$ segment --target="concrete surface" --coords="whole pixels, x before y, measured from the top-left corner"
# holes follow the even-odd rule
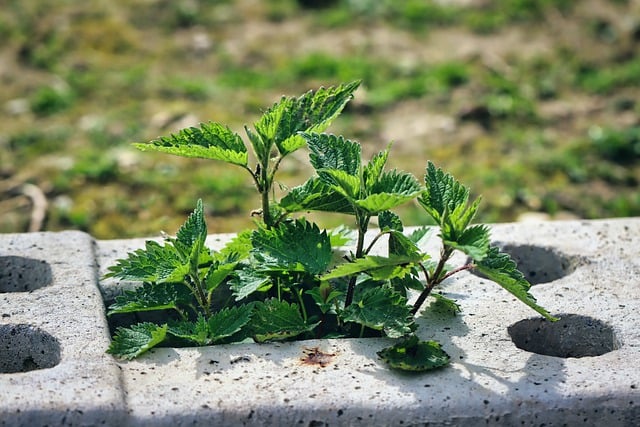
[[[0,235],[0,425],[307,425],[524,425],[528,426],[583,425],[632,426],[640,424],[640,228],[640,217],[608,220],[499,224],[492,226],[492,239],[510,253],[533,284],[532,292],[540,304],[563,319],[555,324],[541,322],[536,314],[492,282],[465,272],[448,281],[442,290],[462,306],[463,312],[453,319],[426,309],[418,319],[421,338],[439,340],[453,359],[449,368],[416,376],[390,371],[375,352],[391,342],[383,339],[322,340],[265,344],[241,344],[199,348],[155,349],[136,360],[121,363],[104,354],[109,342],[101,293],[110,301],[124,283],[97,280],[114,260],[143,245],[144,239],[93,242],[90,236],[77,232]],[[219,247],[230,235],[210,236],[208,244]],[[321,365],[307,355],[323,352]],[[438,253],[435,237],[428,244],[431,253]],[[466,262],[462,255],[452,262]]]

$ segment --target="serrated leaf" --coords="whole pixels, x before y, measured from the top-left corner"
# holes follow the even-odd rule
[[[108,268],[109,272],[104,277],[114,277],[127,280],[154,282],[162,283],[165,282],[182,282],[189,271],[189,265],[182,260],[177,250],[171,245],[166,245],[162,246],[154,241],[146,241],[144,249],[139,249],[129,253],[127,258],[118,260],[115,265]]]
[[[180,254],[186,259],[196,266],[200,264],[200,256],[203,251],[207,254],[210,252],[204,248],[204,243],[207,238],[207,225],[204,218],[204,208],[202,204],[202,199],[198,199],[195,210],[189,216],[186,221],[179,229],[175,239],[172,239],[174,245]]]
[[[371,214],[375,214],[387,210],[391,209],[417,197],[420,193],[420,185],[413,175],[395,170],[382,173],[377,181],[372,184],[367,190],[367,196],[356,201],[357,205]]]
[[[421,192],[421,186],[415,177],[411,173],[400,171],[394,169],[390,171],[382,173],[379,178],[371,187],[367,188],[368,194],[385,193],[410,196],[415,197]]]
[[[121,327],[117,329],[107,352],[117,357],[130,360],[142,354],[160,343],[165,339],[168,327],[165,323],[162,326],[147,322],[134,325],[128,328]]]
[[[295,187],[289,191],[287,195],[281,199],[279,204],[281,208],[290,213],[310,210],[354,214],[353,206],[345,196],[333,190],[326,184],[317,178],[311,178],[301,186]]]
[[[454,211],[457,207],[466,205],[469,195],[469,190],[457,181],[451,175],[446,173],[441,169],[436,167],[432,162],[428,162],[424,179],[425,185],[425,189],[418,200],[420,204],[438,224],[442,224],[445,213]]]
[[[123,313],[139,312],[172,309],[178,308],[182,305],[188,305],[191,301],[191,294],[189,290],[185,285],[178,283],[145,283],[133,290],[125,290],[123,294],[115,297],[115,302],[109,306],[108,315]]]
[[[410,289],[418,291],[424,290],[425,284],[417,278],[413,271],[412,274],[408,274],[403,277],[395,278],[390,281],[394,289],[402,292],[406,296],[407,290]]]
[[[258,133],[254,133],[251,129],[246,126],[244,128],[247,135],[252,146],[255,156],[259,162],[267,162],[271,155],[271,150],[273,146],[273,140],[264,140]]]
[[[205,276],[204,281],[207,291],[212,291],[215,289],[225,280],[232,274],[238,264],[237,262],[223,263],[214,262],[214,263],[208,270]]]
[[[317,225],[307,222],[303,218],[289,223],[283,223],[276,227],[269,229],[257,229],[252,236],[252,243],[255,251],[261,254],[270,256],[280,265],[286,268],[301,264],[308,273],[319,274],[326,271],[331,260],[331,243],[326,231],[320,231]]]
[[[468,255],[476,261],[481,261],[486,256],[489,249],[490,239],[489,228],[485,225],[477,225],[466,228],[460,235],[456,241],[444,240],[444,244],[461,251]]]
[[[197,319],[194,321],[187,320],[169,323],[167,332],[175,337],[187,340],[197,345],[202,346],[211,344],[212,341],[209,336],[209,329],[207,321],[202,315],[199,315]]]
[[[496,247],[490,247],[486,257],[482,260],[475,264],[474,269],[491,280],[495,282],[513,295],[518,299],[550,321],[554,321],[558,320],[549,313],[542,307],[538,305],[535,298],[528,292],[531,286],[522,273],[517,268],[516,264],[507,253],[502,252]]]
[[[333,169],[323,169],[318,171],[318,175],[322,181],[331,186],[332,189],[347,198],[347,200],[355,200],[359,198],[360,192],[360,177],[351,175],[345,171]]]
[[[239,233],[225,244],[225,246],[219,251],[213,254],[214,260],[224,263],[239,261],[243,260],[249,257],[252,247],[251,241],[252,229],[245,229]]]
[[[230,280],[229,285],[237,301],[241,300],[258,291],[265,291],[272,287],[271,278],[263,273],[256,271],[253,269],[244,269],[236,272],[234,278]]]
[[[215,313],[211,316],[208,322],[209,337],[213,343],[215,342],[239,332],[250,320],[252,315],[253,305],[242,305],[229,308],[226,308]]]
[[[429,239],[430,235],[434,228],[430,226],[424,226],[414,230],[411,234],[407,236],[409,239],[419,247],[421,243],[425,242]]]
[[[366,211],[370,214],[374,215],[380,212],[392,209],[409,201],[414,199],[418,194],[418,193],[406,195],[385,193],[380,193],[376,194],[372,194],[364,198],[365,199],[356,200],[355,203],[358,207]]]
[[[365,273],[377,280],[384,280],[396,277],[402,277],[410,271],[412,264],[421,260],[423,256],[417,255],[394,255],[392,254],[388,257],[370,255],[360,258],[358,258],[351,262],[346,262],[339,265],[334,269],[321,277],[321,280],[330,280],[361,273]]]
[[[401,232],[403,231],[403,225],[400,217],[396,214],[390,211],[383,211],[378,214],[378,225],[381,231],[392,231],[390,230]]]
[[[441,294],[437,293],[432,293],[431,296],[435,299],[431,304],[430,309],[439,312],[444,313],[448,313],[454,315],[462,311],[460,306],[455,300],[448,298]]]
[[[310,91],[297,98],[283,98],[266,112],[255,125],[256,130],[264,140],[275,143],[281,155],[284,156],[304,146],[305,141],[298,132],[323,132],[340,113],[351,98],[353,93],[359,85],[359,81],[347,84],[343,84],[336,87],[321,88],[316,91]]]
[[[414,329],[414,323],[411,308],[407,304],[406,298],[388,286],[379,286],[367,290],[343,310],[342,317],[343,321],[354,322],[375,330],[383,330],[388,337],[395,338],[405,336]]]
[[[276,299],[271,299],[266,301],[256,303],[255,307],[249,327],[252,335],[257,342],[263,342],[271,340],[281,340],[294,337],[308,331],[312,330],[317,324],[307,325],[304,320],[297,305],[292,303],[290,304],[284,301],[279,301]]]
[[[390,143],[386,150],[378,153],[371,159],[363,169],[363,177],[365,189],[369,190],[378,182],[388,159],[391,144]]]
[[[330,284],[326,282],[322,282],[320,285],[311,289],[306,291],[305,293],[311,296],[318,307],[320,308],[321,312],[325,314],[333,311],[334,307],[334,300],[343,295],[343,293],[334,289]]]
[[[345,139],[341,136],[336,136],[331,134],[303,133],[300,135],[306,140],[310,150],[310,161],[312,165],[317,171],[324,170],[338,170],[355,177],[359,177],[361,164],[361,148],[358,143]]]
[[[332,247],[338,247],[345,246],[356,241],[356,232],[352,229],[343,224],[329,231],[329,236]]]
[[[381,358],[393,368],[405,371],[422,372],[444,367],[449,363],[450,359],[449,355],[443,351],[439,343],[435,341],[421,341],[414,335],[409,338],[402,341],[391,347],[385,348],[377,353]]]
[[[402,233],[398,231],[393,231],[389,233],[389,239],[388,243],[389,247],[389,255],[395,255],[406,256],[424,259],[427,255],[420,255],[420,250],[414,242]]]
[[[143,151],[156,151],[180,156],[219,160],[246,167],[248,160],[247,150],[241,138],[227,127],[214,122],[200,124],[200,126],[183,129],[178,132],[167,137],[162,137],[145,144],[137,143],[133,146]]]

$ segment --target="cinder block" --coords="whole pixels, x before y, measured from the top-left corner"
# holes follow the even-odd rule
[[[0,235],[0,425],[148,425],[415,425],[585,425],[638,426],[640,419],[640,217],[608,220],[499,224],[491,226],[493,241],[512,255],[533,285],[531,291],[541,305],[563,318],[558,323],[547,323],[496,284],[465,271],[444,284],[442,291],[461,305],[463,312],[456,317],[426,309],[418,317],[420,337],[440,341],[453,360],[448,368],[415,376],[389,370],[375,353],[392,342],[384,339],[320,340],[265,344],[241,344],[195,348],[157,348],[131,362],[119,362],[104,354],[109,342],[102,298],[112,300],[122,284],[106,279],[96,286],[108,265],[144,244],[144,239],[98,241],[94,250],[92,237],[77,232]],[[208,245],[219,248],[231,235],[209,236]],[[426,246],[433,255],[439,253],[436,236]],[[451,263],[465,263],[464,256],[457,256]]]
[[[49,425],[116,425],[124,423],[126,411],[119,366],[104,352],[109,344],[109,336],[102,299],[99,290],[93,238],[80,232],[0,234],[0,425],[40,426]]]

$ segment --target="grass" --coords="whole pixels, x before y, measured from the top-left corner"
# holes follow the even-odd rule
[[[251,222],[249,212],[258,206],[242,173],[221,165],[135,152],[128,143],[148,140],[200,121],[217,120],[239,132],[282,94],[295,95],[316,87],[361,78],[364,86],[343,116],[329,130],[361,141],[365,153],[375,153],[394,140],[394,166],[419,174],[429,158],[484,196],[483,221],[514,221],[522,212],[535,211],[588,218],[640,215],[640,148],[637,116],[640,112],[639,55],[640,16],[634,2],[594,0],[589,2],[512,0],[473,3],[465,8],[453,2],[341,0],[319,9],[303,9],[297,2],[197,1],[187,3],[126,1],[85,4],[65,0],[45,7],[35,0],[11,0],[0,12],[0,29],[3,91],[0,95],[0,179],[38,184],[49,200],[46,230],[77,228],[102,238],[154,235],[160,228],[172,233],[200,196],[205,200],[213,232],[234,231]],[[0,211],[0,233],[25,231],[30,209],[22,205]],[[283,165],[283,186],[297,185],[308,166],[304,154]],[[416,225],[426,221],[410,206],[405,208]],[[432,118],[445,117],[446,127]]]

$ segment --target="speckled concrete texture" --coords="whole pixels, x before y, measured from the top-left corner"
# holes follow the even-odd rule
[[[542,305],[563,319],[556,323],[541,322],[537,314],[489,280],[464,272],[447,281],[441,291],[461,305],[463,312],[456,317],[426,309],[419,317],[419,335],[425,339],[437,339],[453,359],[449,368],[414,376],[389,370],[375,353],[391,341],[380,339],[323,340],[264,344],[242,344],[196,348],[158,348],[131,362],[117,362],[103,353],[108,343],[102,301],[94,283],[116,259],[143,245],[144,239],[96,242],[97,274],[94,258],[79,255],[92,245],[89,237],[78,233],[0,236],[0,351],[6,351],[2,336],[19,326],[23,346],[46,345],[51,357],[38,359],[33,352],[19,357],[21,364],[0,356],[0,424],[25,424],[46,414],[52,425],[67,423],[92,424],[99,420],[133,426],[154,425],[444,425],[466,426],[489,425],[559,426],[564,425],[627,426],[640,425],[640,217],[608,220],[501,224],[491,226],[493,241],[515,258],[533,286],[531,291]],[[17,268],[24,261],[40,273],[31,276],[32,285],[16,284],[15,273],[6,279],[5,264]],[[74,292],[75,305],[63,316],[52,316],[52,309],[67,292]],[[108,279],[99,284],[106,300],[111,300],[122,285]],[[209,236],[209,246],[220,247],[229,236]],[[438,254],[436,236],[426,244],[430,254]],[[43,259],[51,268],[51,284],[46,284],[47,269],[40,264]],[[87,324],[87,330],[71,331],[79,321]],[[451,263],[465,263],[465,257],[458,256]],[[56,362],[56,341],[60,347],[60,361]]]
[[[126,412],[119,367],[105,351],[109,343],[109,332],[99,288],[93,238],[80,232],[0,234],[0,425],[38,426],[43,425],[115,425],[123,423]]]

